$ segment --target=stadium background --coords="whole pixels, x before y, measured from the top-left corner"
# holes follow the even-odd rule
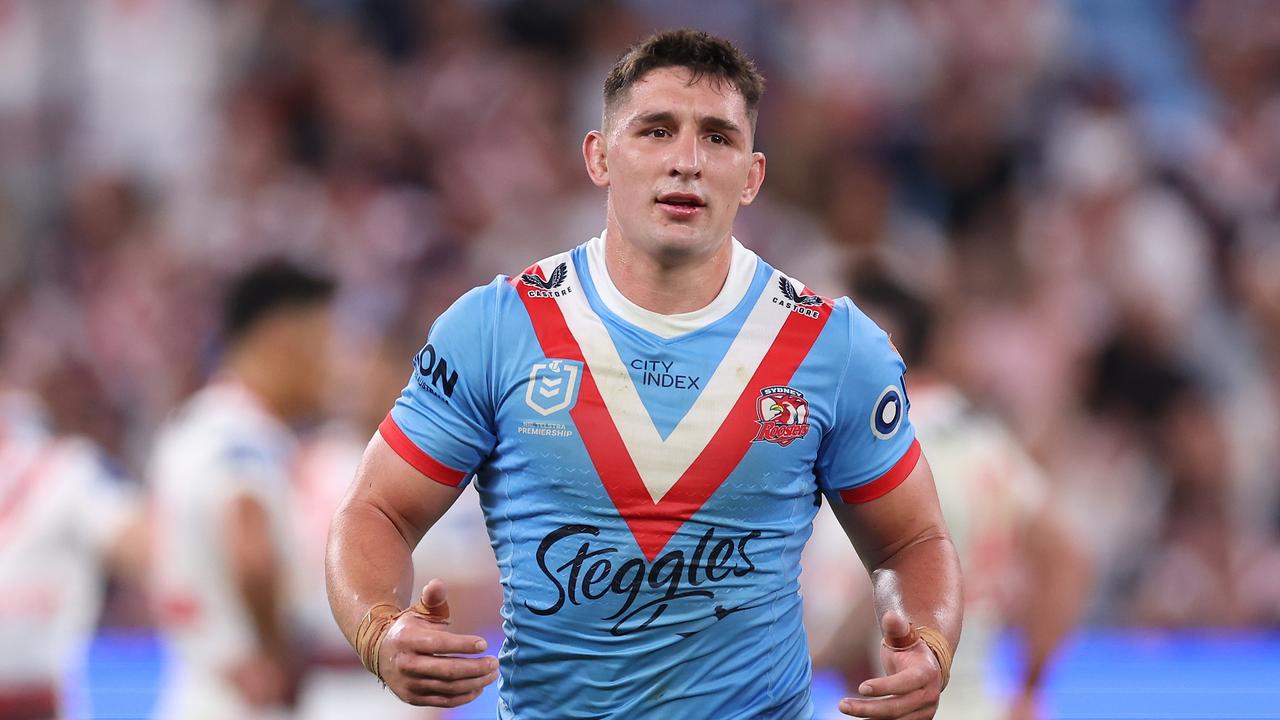
[[[1280,718],[1280,159],[1280,11],[1268,0],[966,0],[580,1],[438,0],[0,0],[0,280],[6,373],[41,393],[62,429],[93,437],[140,479],[154,428],[204,379],[216,354],[216,301],[225,280],[257,259],[281,254],[328,267],[339,277],[339,349],[352,373],[334,393],[334,414],[350,413],[361,386],[351,348],[388,347],[408,363],[433,318],[461,291],[599,232],[604,197],[585,180],[578,148],[583,132],[598,125],[600,81],[621,49],[653,28],[689,25],[727,36],[755,57],[768,79],[757,144],[770,158],[764,198],[741,216],[738,236],[775,264],[830,294],[867,263],[886,269],[929,299],[941,317],[946,375],[981,406],[1002,416],[1046,469],[1096,572],[1084,626],[1049,676],[1052,717]],[[73,707],[91,717],[129,717],[144,711],[164,659],[138,597],[115,591],[85,666],[72,669]],[[992,683],[1008,676],[1017,656],[1015,638],[992,661]]]

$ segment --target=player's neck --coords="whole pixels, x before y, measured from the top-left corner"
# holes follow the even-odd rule
[[[692,256],[675,259],[655,257],[627,241],[610,222],[604,250],[605,267],[611,282],[626,299],[638,306],[655,313],[673,315],[696,311],[709,305],[723,288],[729,273],[733,246],[727,237],[713,252],[703,256]]]
[[[226,375],[241,385],[272,415],[282,421],[288,421],[290,414],[288,404],[276,389],[281,386],[277,381],[270,359],[261,357],[259,352],[252,348],[241,348],[232,352],[225,365]]]

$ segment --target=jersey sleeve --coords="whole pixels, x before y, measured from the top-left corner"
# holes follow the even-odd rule
[[[499,284],[497,280],[489,285],[471,290],[454,303],[432,326],[425,344],[415,357],[409,382],[378,431],[399,456],[427,477],[450,486],[461,487],[492,450],[496,442],[496,435],[490,377],[493,360],[493,316]]]
[[[96,555],[101,555],[110,547],[128,524],[140,518],[143,511],[143,502],[140,488],[127,479],[113,461],[88,441],[76,439],[65,442],[68,457],[67,472],[75,473],[74,492],[70,494],[74,502],[74,531],[88,550]]]
[[[846,503],[866,502],[882,496],[901,484],[916,466],[920,456],[920,447],[909,419],[909,401],[905,385],[905,364],[885,333],[847,299],[841,298],[849,325],[849,354],[837,388],[832,428],[823,438],[816,466],[819,486],[829,495]]]

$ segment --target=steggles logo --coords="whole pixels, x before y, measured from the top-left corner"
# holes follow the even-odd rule
[[[780,386],[762,388],[756,407],[760,427],[753,441],[762,441],[772,442],[784,447],[796,440],[805,436],[810,428],[808,421],[808,404],[802,393],[789,387]]]

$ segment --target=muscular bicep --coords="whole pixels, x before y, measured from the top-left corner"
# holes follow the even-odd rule
[[[922,454],[914,468],[903,482],[887,493],[870,501],[859,503],[849,503],[836,496],[831,498],[832,509],[868,570],[875,570],[887,560],[911,545],[934,538],[948,536],[940,508],[932,472],[926,459]]]
[[[400,456],[379,433],[375,433],[364,453],[360,466],[339,512],[363,509],[384,515],[395,527],[409,548],[415,547],[425,533],[448,510],[461,494],[461,490],[425,475]]]

